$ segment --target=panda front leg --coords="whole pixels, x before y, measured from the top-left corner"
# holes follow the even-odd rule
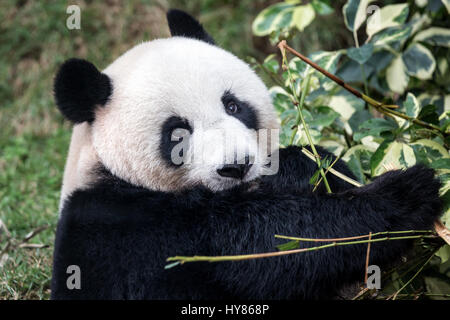
[[[335,238],[362,235],[373,232],[419,229],[431,229],[434,221],[442,214],[442,203],[439,197],[440,182],[434,178],[434,171],[419,165],[404,171],[391,171],[377,178],[372,184],[359,188],[354,188],[338,194],[267,194],[263,192],[242,195],[240,200],[223,197],[215,199],[209,208],[214,208],[214,213],[209,215],[210,243],[210,251],[218,255],[227,255],[273,251],[276,244],[273,234],[281,234],[309,238]],[[367,245],[359,244],[335,247],[320,250],[264,259],[223,263],[218,263],[215,267],[215,279],[225,286],[236,296],[246,298],[302,298],[307,299],[330,298],[344,285],[363,279]],[[370,263],[377,265],[382,269],[398,259],[412,245],[410,240],[397,240],[393,241],[373,243],[371,247]]]
[[[302,147],[290,146],[279,150],[279,164],[277,173],[274,175],[263,176],[262,181],[266,184],[271,186],[274,191],[278,192],[282,190],[289,192],[297,191],[301,192],[308,191],[312,191],[313,187],[310,183],[310,179],[318,169],[316,162],[305,155],[302,151]],[[354,186],[330,173],[326,176],[333,193],[344,191]],[[334,169],[351,178],[356,179],[343,160],[338,160],[333,166]],[[316,146],[317,151],[322,159],[328,158],[333,162],[336,158],[334,155],[323,148]],[[325,194],[326,190],[322,182],[316,192]],[[307,146],[305,148],[311,151],[311,147]]]

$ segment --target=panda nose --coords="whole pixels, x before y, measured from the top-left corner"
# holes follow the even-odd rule
[[[220,176],[233,178],[240,179],[242,180],[251,168],[252,164],[227,164],[222,167],[222,168],[217,170],[217,172]]]

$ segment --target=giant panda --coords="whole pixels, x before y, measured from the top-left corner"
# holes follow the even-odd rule
[[[207,262],[188,263],[165,270],[166,258],[172,256],[215,256],[272,252],[281,241],[273,236],[279,234],[314,238],[337,238],[392,230],[429,229],[442,212],[442,204],[438,194],[440,182],[434,178],[434,171],[418,164],[410,169],[387,172],[364,187],[356,188],[332,175],[328,177],[333,194],[320,189],[313,192],[309,180],[316,170],[316,164],[304,155],[299,147],[288,147],[276,151],[278,164],[276,172],[264,172],[275,158],[263,155],[256,131],[262,129],[277,129],[279,125],[267,88],[247,64],[215,44],[213,39],[194,18],[179,10],[170,10],[167,15],[172,37],[142,43],[129,50],[101,72],[91,62],[71,58],[61,66],[55,78],[54,89],[56,103],[63,116],[75,124],[63,180],[59,219],[55,241],[51,295],[53,299],[327,299],[335,297],[344,286],[363,279],[367,245],[343,246],[297,254],[253,260],[211,263]],[[411,247],[411,241],[373,242],[370,253],[370,263],[384,268],[394,262]],[[196,143],[202,145],[207,162],[184,162]],[[71,265],[79,268],[79,287],[68,286]],[[182,162],[174,163],[172,155],[180,140],[188,145],[179,153]],[[352,173],[341,160],[333,167],[350,177]],[[236,149],[245,143],[244,159],[236,159]],[[231,146],[224,146],[224,133],[234,138]],[[320,155],[332,157],[327,151],[319,148]]]

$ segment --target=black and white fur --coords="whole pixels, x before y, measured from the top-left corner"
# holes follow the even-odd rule
[[[221,135],[212,129],[222,128],[246,143],[252,156],[258,158],[259,150],[251,132],[263,128],[277,128],[278,124],[266,87],[246,64],[216,46],[198,22],[183,12],[175,10],[167,14],[173,37],[141,44],[127,52],[102,72],[86,61],[70,60],[62,66],[55,80],[55,93],[58,106],[66,117],[76,123],[65,172],[60,217],[55,244],[52,292],[52,299],[310,299],[331,298],[345,285],[361,279],[364,274],[366,245],[354,245],[266,259],[215,263],[191,263],[165,270],[166,258],[172,256],[249,254],[276,251],[274,234],[319,238],[336,238],[390,230],[429,229],[442,212],[442,204],[438,195],[440,185],[432,170],[419,165],[404,171],[390,171],[368,185],[357,189],[333,176],[328,176],[334,194],[326,194],[322,188],[313,193],[308,180],[316,170],[315,163],[305,157],[297,146],[280,150],[278,174],[261,176],[261,166],[255,165],[240,179],[218,175],[223,157],[231,151],[221,146]],[[191,141],[201,141],[197,131],[207,132],[205,146],[212,162],[207,164],[172,165],[166,155],[172,146],[167,138],[176,127],[191,131]],[[370,262],[383,268],[397,260],[411,245],[410,241],[372,243]],[[66,285],[68,265],[79,265],[81,272],[81,289],[69,290]],[[230,98],[241,111],[230,115],[225,111]],[[333,167],[345,174],[352,176],[345,164],[340,161]],[[322,155],[330,154],[320,148]]]

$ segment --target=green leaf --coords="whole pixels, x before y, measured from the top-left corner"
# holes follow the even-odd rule
[[[411,148],[413,149],[416,156],[418,162],[428,165],[432,165],[434,161],[444,158],[450,158],[448,151],[444,147],[438,143],[432,140],[422,139],[414,143],[410,144]]]
[[[176,261],[178,262],[174,262],[169,264],[164,267],[165,270],[170,269],[180,264],[180,261]]]
[[[358,181],[364,184],[367,182],[366,179],[365,174],[370,174],[370,160],[373,154],[373,150],[363,145],[356,145],[347,151],[341,159],[346,162],[347,165],[352,172],[354,174]]]
[[[345,150],[346,146],[345,142],[341,141],[338,141],[340,142],[333,140],[324,138],[320,141],[319,145],[323,147],[328,151],[332,153],[337,157],[341,155],[344,150]]]
[[[365,63],[371,58],[373,51],[374,47],[372,43],[368,43],[358,48],[353,47],[347,50],[347,56],[360,64],[364,64]]]
[[[447,262],[450,258],[450,246],[448,245],[444,245],[436,252],[436,256],[437,256],[441,259],[441,263],[443,263]],[[449,288],[450,290],[450,285]]]
[[[257,36],[265,36],[276,30],[277,28],[286,27],[290,27],[292,20],[292,12],[295,5],[283,2],[281,2],[270,6],[260,12],[253,22],[252,27],[253,33]]]
[[[331,125],[334,121],[335,119],[339,117],[339,114],[329,107],[325,106],[320,106],[313,108],[311,111],[312,120],[307,123],[311,126],[320,126],[325,127]]]
[[[398,169],[402,168],[406,168],[412,166],[416,163],[416,159],[415,154],[413,148],[406,144],[400,142],[394,141],[384,141],[375,152],[371,159],[371,168],[372,176],[378,176],[386,172],[392,168]]]
[[[430,162],[430,167],[437,170],[440,169],[449,169],[450,171],[450,156],[449,158],[445,158],[434,160],[431,164]]]
[[[444,113],[446,111],[450,111],[450,94],[443,96],[445,95],[435,95],[427,93],[423,93],[418,96],[419,103],[420,101],[421,105],[427,105],[431,104],[435,106],[436,106],[436,111],[440,114]]]
[[[351,127],[353,132],[357,132],[359,129],[360,125],[364,123],[366,121],[373,118],[369,111],[365,109],[361,109],[363,110],[358,110],[353,113],[351,117],[348,121],[349,126]]]
[[[408,93],[406,98],[400,111],[404,111],[408,116],[412,118],[416,118],[418,117],[421,110],[421,107],[419,102],[417,98],[412,93]],[[401,127],[405,126],[403,125],[409,121],[407,120],[399,117],[395,117],[395,119],[400,127]],[[407,129],[410,125],[403,127],[403,129]]]
[[[307,74],[307,72],[311,69],[308,64],[307,64],[303,61],[297,57],[295,57],[290,60],[289,64],[289,68],[291,71],[291,73],[294,78],[298,76],[298,77],[305,78]]]
[[[273,86],[275,87],[271,87],[269,91],[272,98],[273,103],[277,111],[280,113],[293,108],[293,104],[291,99],[286,91],[282,88],[278,86]]]
[[[310,144],[308,139],[305,133],[305,131],[302,125],[301,126],[300,124],[299,129],[297,134],[299,138],[295,143],[300,145],[305,146]],[[309,132],[311,137],[314,144],[318,144],[322,137],[322,132],[313,128],[309,128]]]
[[[448,294],[450,291],[450,284],[446,278],[432,277],[424,277],[425,284],[427,289],[427,292],[437,294]],[[449,299],[447,298],[430,296],[430,298],[439,299]]]
[[[420,112],[420,105],[417,99],[414,94],[410,93],[408,93],[406,99],[404,103],[404,107],[408,116],[416,119]]]
[[[286,243],[275,246],[277,247],[279,251],[283,251],[292,250],[299,248],[299,241],[294,240]]]
[[[359,131],[354,134],[354,141],[360,141],[363,137],[368,136],[379,136],[382,132],[391,131],[397,129],[397,125],[393,122],[382,118],[374,118],[366,121],[359,126]]]
[[[305,5],[301,5],[296,7],[293,12],[293,22],[294,24],[300,32],[304,30],[307,26],[311,24],[315,17],[315,11],[312,5],[311,4],[307,4]]]
[[[316,170],[316,171],[310,179],[309,182],[311,185],[315,185],[318,182],[319,178],[320,170]]]
[[[338,94],[334,94],[327,105],[340,114],[340,119],[342,120],[344,128],[350,135],[353,131],[348,122],[355,112],[364,109],[364,101],[358,98],[344,90],[341,90]]]
[[[333,74],[336,72],[337,66],[337,65],[342,54],[342,52],[340,51],[321,51],[313,53],[309,56],[311,60],[324,69]],[[317,75],[320,81],[327,80],[332,81],[327,78],[327,77],[320,73],[320,74]]]
[[[320,168],[326,170],[331,164],[331,159],[328,155],[326,156],[325,157],[321,162],[321,164]]]
[[[418,33],[415,37],[413,41],[416,42],[421,41],[419,42],[424,42],[428,44],[437,46],[450,47],[450,29],[437,27],[432,27],[430,28],[422,31]]]
[[[334,10],[326,1],[320,0],[313,0],[311,3],[315,11],[320,15],[328,15],[334,12]]]
[[[380,31],[390,27],[398,26],[402,24],[406,21],[409,11],[408,4],[404,3],[402,4],[397,4],[384,6],[384,7],[377,11],[371,16],[368,19],[366,28],[366,32],[370,39],[374,34]]]
[[[449,13],[450,15],[450,0],[441,0],[445,7],[446,7],[448,15]]]
[[[411,76],[417,77],[422,80],[427,80],[431,78],[436,66],[436,62],[431,52],[425,47],[419,43],[415,43],[408,48],[402,55],[402,59],[406,68],[406,72]]]
[[[424,107],[423,107],[419,114],[417,118],[425,122],[437,125],[439,125],[439,117],[436,111],[436,107],[433,105],[428,105]]]
[[[310,59],[324,69],[331,73],[335,73],[337,68],[338,63],[342,54],[342,51],[318,51],[320,52],[315,52],[309,55]],[[329,90],[333,88],[336,84],[325,76],[319,72],[315,72],[311,80],[311,89],[318,89],[319,85],[325,90]],[[306,70],[308,72],[313,72],[312,68],[308,66]]]
[[[403,94],[408,84],[409,80],[409,76],[406,71],[406,67],[401,56],[397,56],[392,62],[389,66],[386,71],[386,77],[387,83],[391,91],[396,93]]]
[[[369,3],[373,2],[373,0],[348,0],[343,7],[344,23],[345,21],[346,26],[350,31],[354,31],[358,30],[361,25],[363,24],[366,19],[367,15],[367,7]]]
[[[402,26],[404,27],[394,28],[389,28],[380,32],[373,37],[371,41],[374,45],[375,46],[382,46],[390,44],[396,42],[402,41],[406,39],[410,36],[412,29],[412,27],[406,27]]]
[[[421,8],[425,7],[427,4],[428,0],[415,0],[416,7],[417,6]]]
[[[276,54],[272,54],[268,56],[267,56],[263,63],[263,66],[270,72],[276,75],[279,69],[279,63],[277,59],[275,58],[277,57]]]

